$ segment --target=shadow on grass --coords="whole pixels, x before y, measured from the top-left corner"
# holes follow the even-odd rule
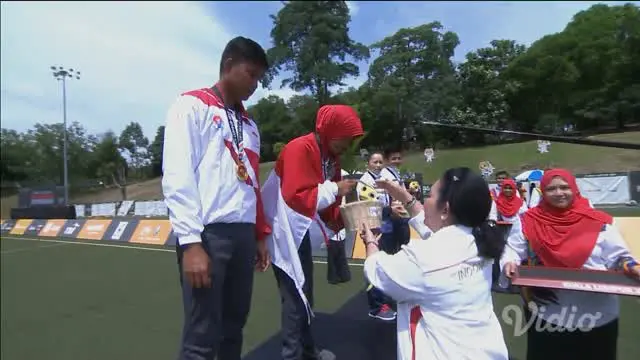
[[[312,328],[317,347],[321,349],[328,349],[336,355],[337,360],[347,359],[352,360],[392,360],[397,358],[396,347],[396,331],[395,322],[387,323],[369,318],[367,314],[368,307],[365,292],[363,291],[353,297],[334,314],[316,313]],[[242,358],[245,360],[281,359],[280,351],[281,347],[281,335],[279,332]],[[509,360],[522,360],[513,357]]]

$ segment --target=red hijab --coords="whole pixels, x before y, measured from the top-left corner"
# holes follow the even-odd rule
[[[517,185],[513,179],[506,179],[501,182],[501,190],[499,195],[496,201],[497,208],[500,214],[505,217],[512,217],[517,214],[519,210],[523,204],[523,199],[517,196]],[[506,187],[510,187],[513,191],[511,196],[509,197],[505,194],[504,189]]]
[[[581,196],[574,176],[568,171],[564,169],[552,169],[545,172],[541,182],[541,188],[544,197],[538,206],[530,209],[523,215],[523,234],[530,243],[533,250],[545,266],[571,268],[581,268],[591,254],[604,224],[611,224],[613,220],[611,216],[601,211],[592,208],[587,199]],[[544,193],[545,189],[555,177],[560,177],[568,183],[572,191],[574,199],[571,205],[564,209],[554,207],[548,202]]]
[[[346,105],[324,105],[319,109],[317,113],[315,130],[319,137],[323,147],[322,152],[327,151],[326,146],[330,140],[345,138],[353,138],[361,136],[364,134],[363,128],[359,117],[355,110],[351,107]]]

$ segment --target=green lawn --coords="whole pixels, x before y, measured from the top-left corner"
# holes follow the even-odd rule
[[[109,243],[39,241],[4,237],[1,241],[2,321],[2,359],[64,360],[75,359],[108,360],[119,359],[158,360],[175,358],[182,318],[180,296],[175,255],[171,249],[152,247],[137,248]],[[349,283],[336,286],[326,284],[326,266],[320,262],[316,266],[315,285],[318,339],[321,345],[334,349],[360,349],[360,355],[342,357],[342,359],[383,359],[382,354],[395,352],[395,348],[389,348],[389,339],[393,339],[393,327],[383,327],[365,316],[366,309],[361,292],[363,288],[362,266],[351,266],[353,280]],[[252,310],[246,330],[245,347],[246,359],[277,359],[278,338],[273,338],[279,328],[279,298],[272,272],[256,275]],[[620,360],[640,359],[640,344],[637,340],[640,320],[640,301],[636,298],[621,298],[621,309],[619,346]],[[513,337],[513,329],[505,325],[504,332],[513,359],[524,359],[525,337]],[[519,298],[512,295],[495,295],[496,312],[500,315],[505,306],[519,303]]]

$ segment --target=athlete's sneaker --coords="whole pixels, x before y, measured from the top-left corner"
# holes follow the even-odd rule
[[[336,358],[335,354],[334,354],[330,351],[326,349],[318,349],[316,348],[312,353],[311,355],[307,354],[303,354],[303,359],[306,360],[335,360]]]
[[[373,310],[368,313],[370,317],[385,321],[392,321],[396,320],[397,315],[395,311],[388,305],[384,304],[377,310]]]

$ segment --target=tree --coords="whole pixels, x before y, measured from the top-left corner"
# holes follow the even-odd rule
[[[283,80],[280,87],[289,86],[296,91],[309,90],[319,104],[324,104],[330,99],[330,88],[336,86],[344,86],[343,80],[349,76],[359,76],[359,69],[356,64],[346,61],[347,55],[356,61],[361,61],[369,58],[369,52],[366,46],[352,40],[348,33],[348,25],[350,21],[349,9],[345,1],[289,1],[275,16],[271,15],[273,26],[271,37],[274,47],[268,50],[268,55],[271,65],[271,71],[265,80],[265,85],[269,85],[272,79],[283,71],[292,72],[292,76]]]
[[[165,126],[163,125],[158,127],[155,137],[153,141],[149,147],[148,153],[149,153],[152,170],[152,175],[155,177],[162,176],[163,147],[164,147],[164,140]]]
[[[608,6],[599,4],[577,14],[562,32],[544,37],[536,42],[521,56],[516,59],[508,66],[505,75],[520,85],[518,91],[508,97],[513,119],[526,129],[536,128],[548,131],[557,130],[570,123],[580,129],[588,129],[603,126],[623,127],[625,122],[640,116],[640,92],[637,81],[640,71],[640,8],[631,4],[620,6]]]
[[[120,135],[119,144],[120,149],[122,149],[129,165],[133,168],[135,175],[140,176],[142,172],[142,168],[150,164],[150,155],[148,152],[149,143],[148,139],[144,136],[142,128],[138,122],[130,122],[125,128]]]
[[[261,139],[261,159],[264,161],[271,161],[276,159],[276,154],[272,145],[278,142],[286,142],[291,138],[299,135],[299,129],[297,128],[293,118],[290,113],[284,100],[276,95],[270,95],[269,97],[261,99],[258,103],[247,109],[252,118],[259,124]]]
[[[102,180],[106,184],[111,184],[120,187],[126,183],[125,175],[126,167],[126,162],[121,153],[120,146],[121,140],[119,141],[117,137],[112,131],[108,131],[100,137],[94,149],[92,162],[90,166],[92,171],[98,179]]]
[[[510,127],[510,110],[507,100],[507,96],[517,91],[517,84],[504,78],[503,72],[512,61],[525,52],[526,48],[512,40],[493,40],[490,47],[482,48],[466,54],[466,61],[458,66],[458,72],[457,77],[459,81],[463,106],[453,110],[448,122],[458,124],[489,128],[499,128],[504,129]],[[480,144],[496,136],[479,133],[461,133],[456,142],[470,144]]]
[[[458,36],[452,32],[442,32],[443,27],[438,21],[411,28],[404,28],[372,45],[371,49],[379,51],[379,55],[373,62],[369,70],[369,79],[366,85],[367,98],[370,102],[369,109],[362,108],[368,114],[376,113],[372,130],[378,134],[371,134],[376,140],[393,138],[411,141],[422,128],[421,121],[427,119],[437,121],[445,116],[456,101],[455,70],[452,60],[455,49],[459,43]]]

